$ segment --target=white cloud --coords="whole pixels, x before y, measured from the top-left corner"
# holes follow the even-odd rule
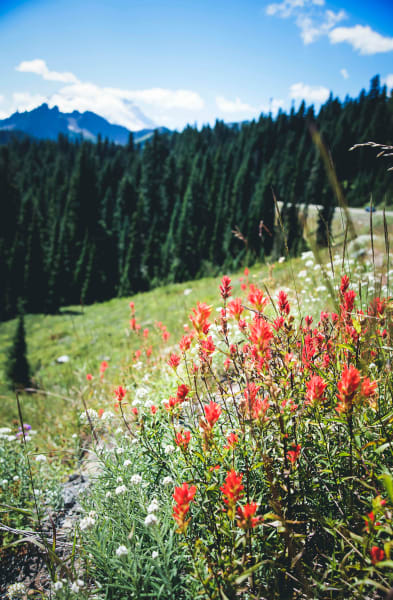
[[[299,82],[291,85],[290,90],[290,98],[297,100],[303,100],[307,103],[322,103],[327,100],[330,94],[329,90],[322,86],[312,86]]]
[[[323,35],[328,34],[331,29],[339,22],[347,17],[345,11],[341,10],[336,13],[330,10],[326,10],[322,19],[318,23],[309,16],[301,15],[297,18],[296,23],[300,30],[302,39],[305,45],[310,44]]]
[[[32,94],[29,92],[17,92],[12,94],[13,102],[13,111],[18,110],[19,112],[28,111],[32,110],[46,101],[46,97],[39,94]]]
[[[57,105],[62,112],[70,112],[74,110],[85,111],[90,110],[104,117],[111,122],[120,124],[132,130],[159,125],[173,126],[180,111],[198,111],[203,109],[205,105],[203,98],[196,91],[181,89],[174,90],[161,88],[154,88],[142,90],[132,90],[99,86],[93,83],[80,81],[73,73],[61,73],[49,70],[44,60],[36,59],[29,61],[23,61],[15,68],[21,72],[35,73],[47,80],[69,84],[59,88],[54,94],[47,98],[37,95],[35,105],[33,97],[23,93],[13,100],[18,110],[30,110],[46,100],[51,107]],[[146,108],[152,119],[145,116],[142,111]]]
[[[370,55],[378,53],[393,51],[393,37],[386,37],[373,30],[368,26],[357,25],[352,27],[342,27],[333,29],[329,34],[329,38],[332,44],[345,42],[349,43],[356,50],[362,55]]]
[[[32,73],[42,76],[45,80],[66,83],[76,83],[79,81],[74,74],[69,72],[62,72],[50,71],[47,66],[45,61],[41,59],[36,59],[29,61],[23,61],[16,67],[16,71]]]
[[[266,9],[266,14],[271,16],[276,15],[282,18],[286,18],[292,15],[296,11],[303,8],[313,6],[323,6],[326,0],[284,0],[280,3],[269,4]]]
[[[233,113],[231,114],[240,113],[257,113],[259,109],[241,101],[240,98],[236,98],[235,101],[228,100],[222,96],[218,96],[216,99],[216,104],[220,111],[227,113]]]
[[[391,90],[393,87],[393,74],[388,74],[382,81],[383,84],[387,86],[388,90]]]
[[[342,68],[340,71],[340,73],[344,79],[348,79],[349,78],[349,74],[346,68]]]

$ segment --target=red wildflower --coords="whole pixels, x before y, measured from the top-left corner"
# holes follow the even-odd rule
[[[213,340],[211,336],[210,336],[205,340],[200,340],[201,350],[203,358],[207,359],[213,354],[215,350],[215,346]]]
[[[191,434],[190,431],[184,431],[184,436],[181,431],[176,433],[175,441],[178,446],[184,448],[182,449],[187,450],[191,438]]]
[[[273,336],[270,326],[264,319],[256,316],[250,326],[250,340],[256,345],[257,351],[260,356],[263,356],[268,348],[270,340]]]
[[[149,329],[147,328],[146,327],[143,331],[143,335],[146,339],[148,337],[149,333]]]
[[[136,417],[138,414],[138,409],[135,407],[132,408],[132,412]]]
[[[166,328],[163,328],[162,331],[162,338],[164,342],[168,341],[170,336],[170,335]]]
[[[132,314],[134,314],[135,310],[135,306],[134,302],[131,301],[129,304],[130,309]]]
[[[280,291],[278,294],[278,308],[280,313],[288,315],[290,311],[290,306],[288,300],[287,295],[284,291]]]
[[[181,402],[180,401],[178,397],[170,397],[167,403],[164,404],[165,408],[169,411],[173,409],[177,405]]]
[[[242,482],[243,474],[238,474],[233,470],[228,471],[224,484],[220,488],[224,497],[223,499],[224,503],[228,505],[228,510],[233,509],[237,502],[243,495],[244,485],[243,487]]]
[[[116,398],[119,403],[123,400],[127,392],[127,390],[120,385],[114,390],[114,394]]]
[[[220,287],[219,289],[220,289],[221,296],[223,299],[227,299],[231,294],[232,286],[230,285],[231,283],[231,279],[227,276],[223,276]]]
[[[100,365],[100,373],[103,374],[104,374],[109,365],[107,361],[102,361]]]
[[[370,549],[370,553],[373,566],[377,563],[381,561],[385,558],[385,551],[377,546],[374,546]]]
[[[346,291],[347,291],[349,284],[349,278],[347,275],[343,275],[341,279],[340,291],[343,296]]]
[[[153,404],[150,408],[150,410],[153,416],[154,415],[155,415],[157,411],[157,407],[154,405]]]
[[[177,394],[177,398],[179,401],[180,402],[184,402],[188,393],[189,393],[190,389],[187,385],[183,384],[182,384],[178,386]]]
[[[168,361],[167,362],[168,365],[174,369],[175,369],[179,366],[180,362],[180,357],[176,354],[171,354],[171,355]]]
[[[92,374],[88,373],[87,375],[86,373],[86,379],[87,381],[91,381],[93,378]]]
[[[190,502],[194,500],[194,497],[196,493],[196,487],[192,485],[189,487],[187,483],[183,483],[181,487],[176,487],[173,496],[175,503],[173,510],[173,517],[179,526],[178,531],[180,533],[185,532],[188,522],[185,521],[185,517],[190,507]]]
[[[369,398],[376,394],[377,387],[377,383],[378,382],[374,381],[371,382],[369,378],[367,376],[362,382],[361,387],[361,391],[362,395],[366,398]]]
[[[205,303],[201,303],[197,302],[197,307],[192,309],[194,314],[188,315],[194,327],[198,334],[204,333],[205,334],[207,333],[210,326],[208,319],[212,310],[212,306],[210,306]]]
[[[242,299],[240,298],[235,298],[229,302],[227,306],[228,311],[230,315],[238,321],[239,321],[241,315],[244,309],[243,310],[242,303]]]
[[[227,439],[228,444],[223,447],[226,449],[230,449],[230,448],[234,449],[234,448],[237,444],[239,440],[238,435],[235,433],[233,432],[229,434],[226,439]]]
[[[150,347],[146,348],[145,352],[148,359],[151,355],[153,350],[152,346],[148,346]]]
[[[129,324],[130,322],[130,329],[135,331],[136,329],[136,320],[133,316],[133,318],[131,318]]]
[[[301,445],[299,443],[298,445],[294,444],[292,446],[293,449],[287,452],[287,457],[293,465],[295,464],[300,454],[301,449]]]
[[[253,528],[260,523],[262,517],[256,517],[254,516],[258,508],[258,504],[254,502],[245,504],[243,508],[242,506],[237,507],[237,525],[241,528],[245,530]]]
[[[262,312],[269,301],[268,297],[264,297],[263,291],[258,288],[252,284],[250,286],[250,291],[248,297],[248,301],[260,312]]]
[[[279,331],[283,325],[285,321],[285,318],[282,316],[278,316],[273,322],[273,329],[274,327],[275,331]]]
[[[104,412],[104,409],[103,408],[99,408],[98,410],[98,414],[99,418],[101,418]]]
[[[208,404],[210,405],[205,405],[204,408],[206,422],[207,422],[210,429],[212,428],[219,418],[221,414],[221,408],[218,404],[213,401],[212,401]]]
[[[349,368],[345,366],[340,380],[337,385],[339,392],[337,396],[340,402],[336,408],[337,412],[341,413],[350,411],[353,405],[353,400],[358,390],[361,380],[359,371],[352,365]]]
[[[306,398],[306,404],[311,404],[317,401],[324,401],[324,392],[327,385],[321,377],[317,375],[313,375],[306,385],[307,389]]]
[[[190,336],[184,335],[180,341],[179,343],[179,347],[182,352],[186,352],[190,347],[191,346],[192,336]]]
[[[305,318],[305,322],[307,327],[310,327],[313,321],[313,320],[312,316],[308,316],[308,314]]]

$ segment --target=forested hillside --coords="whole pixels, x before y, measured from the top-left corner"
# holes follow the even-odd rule
[[[62,135],[56,142],[17,137],[0,147],[0,196],[2,217],[0,221],[0,319],[14,317],[19,297],[24,300],[28,312],[56,311],[61,305],[99,301],[144,290],[163,282],[180,281],[210,273],[217,268],[229,269],[244,261],[251,262],[282,251],[280,237],[274,232],[274,207],[271,188],[285,204],[314,203],[332,207],[335,201],[320,158],[310,138],[309,124],[314,121],[330,150],[338,176],[350,205],[362,207],[373,193],[373,202],[393,204],[393,180],[383,161],[374,161],[370,149],[347,152],[352,144],[371,140],[387,143],[393,143],[393,100],[375,77],[368,93],[362,91],[357,99],[346,99],[344,103],[331,97],[321,108],[317,115],[303,104],[289,114],[279,113],[277,117],[263,116],[257,121],[237,126],[228,126],[221,122],[201,130],[189,127],[180,133],[156,135],[140,150],[131,141],[124,147],[100,140],[95,144],[88,142],[72,142]],[[296,223],[296,212],[290,207],[284,210],[287,223]],[[296,252],[298,237],[293,228],[289,235],[292,252]],[[237,227],[243,240],[232,233]]]

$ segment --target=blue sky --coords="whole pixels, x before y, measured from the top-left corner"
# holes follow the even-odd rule
[[[257,117],[262,112],[276,112],[280,106],[286,111],[304,99],[319,106],[331,92],[342,99],[347,95],[356,96],[362,88],[368,89],[371,77],[378,73],[389,89],[393,88],[393,1],[387,0],[239,0],[0,0],[0,118],[4,118],[16,110],[29,110],[45,101],[67,112],[74,110],[93,110],[110,120],[136,130],[149,123],[180,129],[188,123],[214,123],[216,117],[228,121],[238,121]]]

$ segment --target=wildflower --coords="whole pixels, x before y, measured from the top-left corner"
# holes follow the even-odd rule
[[[22,597],[26,592],[26,587],[24,583],[22,582],[17,582],[8,586],[7,591],[6,597],[10,599],[10,600]]]
[[[177,394],[176,395],[179,402],[184,402],[188,393],[189,393],[190,389],[187,385],[183,384],[182,384],[178,386]]]
[[[133,314],[135,311],[135,305],[133,301],[132,300],[129,304],[130,309]]]
[[[210,429],[212,428],[217,421],[221,414],[221,408],[218,404],[213,401],[212,400],[209,404],[204,406],[205,418],[208,425]]]
[[[55,591],[61,591],[59,590],[63,589],[63,585],[62,581],[56,581],[53,586]]]
[[[177,523],[179,527],[177,532],[185,532],[186,526],[187,528],[188,521],[185,521],[185,517],[189,510],[191,501],[194,501],[194,497],[196,493],[196,487],[192,485],[189,487],[187,483],[183,483],[181,487],[176,487],[173,494],[173,497],[175,501],[175,505],[173,509],[173,517]]]
[[[169,444],[164,447],[164,453],[168,455],[173,453],[175,449],[173,445]]]
[[[192,339],[192,336],[184,335],[180,341],[179,343],[179,347],[182,352],[186,352],[190,348]]]
[[[280,313],[288,315],[290,311],[290,306],[288,300],[287,295],[284,291],[280,291],[278,294],[278,308]]]
[[[147,515],[144,521],[144,523],[146,527],[150,527],[156,525],[158,522],[158,520],[156,516],[152,513],[151,513]]]
[[[88,373],[87,375],[86,373],[86,379],[87,381],[91,381],[93,378],[92,374]]]
[[[248,529],[253,528],[261,522],[261,517],[254,517],[258,507],[258,503],[253,502],[245,504],[243,508],[242,506],[237,507],[237,525],[244,530]]]
[[[175,370],[176,370],[180,363],[180,357],[176,354],[171,354],[171,355],[168,361],[167,360],[167,364]]]
[[[341,413],[349,412],[352,408],[353,404],[353,400],[358,390],[360,383],[360,372],[351,364],[350,367],[344,366],[344,367],[341,379],[337,385],[339,392],[336,396],[340,401],[336,408],[337,412]]]
[[[215,350],[215,346],[213,340],[211,336],[210,336],[205,340],[201,340],[200,345],[201,343],[201,349],[202,357],[206,360],[213,354]]]
[[[121,402],[124,398],[127,392],[126,389],[120,385],[114,390],[114,394],[118,402]]]
[[[135,406],[133,407],[131,412],[136,416],[138,415],[138,410]]]
[[[257,352],[261,357],[265,355],[269,345],[270,340],[273,336],[270,326],[263,318],[256,316],[253,321],[250,327],[250,340],[255,346]]]
[[[100,365],[100,370],[101,376],[102,378],[104,374],[109,365],[108,366],[108,362],[104,360],[105,361],[102,361]]]
[[[47,457],[45,455],[41,454],[40,454],[35,457],[36,462],[45,462],[47,461]]]
[[[167,486],[172,485],[174,482],[172,478],[173,477],[167,476],[165,477],[164,477],[162,481],[162,485]]]
[[[116,550],[116,556],[119,557],[123,556],[128,554],[129,551],[127,547],[123,545],[120,545]]]
[[[95,523],[95,519],[94,518],[90,516],[87,516],[80,520],[79,526],[82,531],[84,531],[93,527]]]
[[[131,484],[136,485],[140,484],[142,482],[142,478],[141,475],[137,474],[133,474],[130,480]]]
[[[107,491],[105,495],[106,498],[109,499],[113,496],[112,495],[111,491]]]
[[[147,328],[146,327],[143,331],[143,337],[146,338],[148,337],[149,333],[149,329]]]
[[[162,338],[164,342],[168,341],[170,336],[170,335],[166,328],[165,327],[162,331]]]
[[[166,409],[167,410],[169,411],[173,409],[177,405],[181,403],[181,399],[180,401],[178,397],[170,397],[167,403],[164,400],[164,405]]]
[[[269,301],[268,297],[264,297],[263,291],[251,284],[250,287],[250,291],[248,295],[248,299],[251,304],[260,312],[262,312]]]
[[[78,582],[73,582],[70,587],[71,591],[76,594],[79,592],[79,587],[77,583]]]
[[[190,431],[184,431],[184,436],[181,432],[177,432],[176,435],[175,441],[177,445],[185,450],[187,450],[191,438],[191,434]]]
[[[210,306],[205,303],[201,303],[197,302],[197,307],[192,309],[194,314],[188,315],[196,331],[199,335],[202,333],[207,334],[210,324],[208,323],[208,319],[212,310],[212,306]]]
[[[373,566],[377,563],[381,561],[385,558],[385,551],[377,546],[374,546],[370,549],[370,553]]]
[[[306,385],[307,389],[306,398],[306,404],[311,404],[317,401],[324,401],[324,392],[327,385],[321,377],[317,375],[313,375]]]
[[[344,295],[348,288],[349,284],[349,278],[347,275],[343,275],[341,279],[340,289],[340,293],[343,295]]]
[[[228,471],[224,484],[219,488],[222,492],[224,498],[223,499],[224,503],[228,505],[228,514],[232,517],[236,503],[243,495],[244,485],[243,487],[242,482],[243,474],[238,474],[233,470]]]
[[[230,285],[231,283],[231,279],[227,276],[223,276],[220,287],[219,289],[220,289],[221,296],[224,300],[228,298],[231,294],[232,286]]]
[[[224,446],[225,449],[230,449],[230,448],[234,449],[234,448],[237,444],[239,440],[238,435],[235,433],[233,432],[229,434],[226,439],[227,439],[228,445]]]
[[[301,449],[301,445],[299,444],[293,444],[292,446],[292,450],[288,451],[286,456],[293,466],[295,464],[300,454]]]
[[[157,500],[157,499],[154,498],[149,505],[147,509],[148,514],[156,512],[159,510],[159,504]]]
[[[122,484],[124,485],[117,486],[115,490],[116,495],[120,495],[125,493],[126,491],[127,493],[127,489],[126,485]],[[133,483],[132,481],[132,477],[131,480],[132,484]]]
[[[133,462],[129,459],[126,459],[123,464],[124,467],[130,466],[132,463]]]
[[[228,303],[227,308],[230,315],[238,321],[240,321],[239,320],[244,309],[243,310],[242,302],[241,298],[236,298],[234,299]]]
[[[153,551],[152,554],[152,558],[153,560],[157,558],[158,558],[159,554],[157,551]]]

